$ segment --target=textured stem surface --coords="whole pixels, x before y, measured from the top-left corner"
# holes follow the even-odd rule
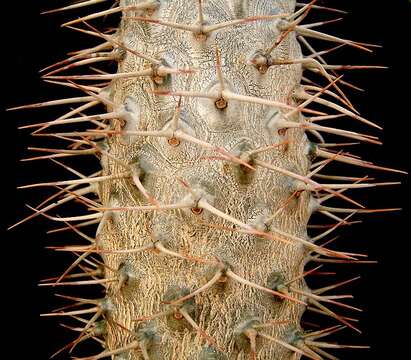
[[[104,254],[105,263],[115,270],[125,266],[135,279],[120,289],[110,285],[107,294],[114,306],[108,317],[130,329],[151,327],[156,335],[148,350],[149,359],[249,359],[253,350],[246,334],[248,323],[287,320],[285,324],[273,325],[264,331],[271,336],[287,342],[299,325],[304,307],[301,303],[302,297],[296,294],[289,296],[301,302],[281,298],[226,276],[182,304],[201,331],[197,331],[179,312],[178,308],[162,303],[166,297],[176,299],[201,287],[219,270],[218,261],[246,280],[267,288],[273,277],[295,278],[302,274],[306,249],[295,241],[276,234],[276,229],[307,240],[306,226],[310,213],[308,209],[310,194],[304,193],[285,205],[288,199],[298,188],[299,182],[289,176],[258,166],[253,171],[231,161],[212,158],[218,154],[192,142],[182,140],[172,147],[168,138],[130,135],[108,141],[109,154],[145,173],[139,178],[147,192],[160,204],[178,203],[193,195],[206,199],[216,209],[255,229],[273,235],[266,237],[239,231],[242,227],[225,219],[217,212],[199,208],[151,211],[113,211],[99,234],[101,248],[113,250],[138,248],[157,240],[167,249],[182,256],[154,250],[124,255]],[[171,127],[179,96],[158,96],[152,92],[158,90],[195,92],[207,94],[218,93],[222,82],[225,89],[237,94],[280,102],[286,105],[297,106],[291,97],[293,90],[300,84],[302,69],[300,64],[272,67],[264,75],[248,62],[256,49],[265,49],[280,36],[279,19],[258,20],[228,27],[201,37],[191,32],[136,20],[127,11],[117,34],[121,42],[131,49],[158,59],[171,68],[195,68],[195,73],[166,76],[159,85],[152,78],[118,79],[112,85],[115,106],[119,107],[131,99],[138,113],[137,122],[125,125],[129,131],[155,131]],[[306,155],[307,140],[303,129],[293,129],[285,133],[269,127],[270,118],[288,112],[275,107],[227,99],[224,109],[219,109],[212,98],[183,96],[177,127],[186,133],[239,156],[246,152],[286,141],[287,145],[274,148],[257,155],[260,160],[302,175],[309,173],[310,163]],[[203,14],[206,24],[216,24],[248,17],[294,13],[294,1],[210,1],[203,3]],[[100,191],[104,207],[130,207],[148,203],[130,179],[101,183]],[[163,1],[151,17],[172,23],[195,24],[198,20],[199,9],[197,1]],[[257,336],[256,352],[259,359],[291,359],[294,353],[280,344]],[[290,33],[271,54],[279,59],[300,59],[302,55],[294,33]],[[119,72],[138,72],[152,65],[128,52],[119,64]],[[110,325],[107,341],[108,349],[121,348],[127,335],[120,326]],[[103,155],[104,174],[115,174],[123,171],[123,167]],[[133,322],[137,318],[156,314],[171,308],[172,313],[146,322]],[[137,351],[129,354],[129,359],[140,359],[143,353]],[[216,49],[221,51],[221,76],[218,67]],[[291,121],[303,121],[298,111]],[[135,5],[137,1],[122,1],[121,5]],[[178,179],[183,179],[191,189],[181,185]],[[272,214],[276,214],[269,223],[263,224]],[[125,126],[118,121],[118,129]],[[293,286],[302,287],[302,281]]]

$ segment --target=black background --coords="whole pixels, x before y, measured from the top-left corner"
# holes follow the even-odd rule
[[[394,359],[406,354],[408,331],[406,327],[409,322],[409,262],[408,244],[410,237],[405,228],[409,217],[408,181],[406,176],[380,173],[379,180],[403,180],[403,186],[356,192],[355,198],[366,203],[370,208],[383,207],[402,207],[402,212],[365,217],[363,224],[342,231],[344,238],[336,244],[346,251],[367,252],[371,258],[379,261],[378,265],[363,266],[359,265],[337,267],[343,278],[360,272],[362,279],[349,287],[356,298],[354,304],[365,309],[365,314],[360,316],[363,335],[347,332],[338,339],[344,342],[369,344],[373,348],[367,351],[347,352],[344,358],[355,359],[382,358],[382,353],[388,351],[387,359]],[[383,48],[370,55],[354,50],[339,51],[332,61],[349,64],[382,64],[388,66],[389,70],[355,72],[348,77],[367,90],[363,93],[346,91],[364,116],[382,125],[384,129],[380,135],[385,145],[361,147],[358,152],[368,159],[390,167],[408,170],[411,140],[408,128],[410,103],[409,41],[410,37],[411,7],[407,1],[331,0],[323,3],[350,11],[344,22],[325,28],[331,32],[354,40],[382,44]],[[57,274],[68,260],[43,248],[56,243],[55,238],[45,236],[47,221],[38,219],[3,235],[1,249],[2,301],[2,330],[7,332],[9,338],[21,346],[3,345],[3,350],[9,348],[17,359],[29,358],[44,359],[72,338],[71,334],[59,328],[56,321],[39,319],[38,313],[49,311],[55,302],[52,292],[37,287],[38,279]],[[41,10],[52,8],[59,2],[51,1],[7,1],[2,6],[2,108],[60,97],[70,92],[42,83],[38,75],[38,70],[62,58],[64,53],[96,43],[78,34],[59,28],[59,23],[73,15],[57,16],[39,16]],[[41,192],[16,190],[16,186],[40,180],[59,179],[60,169],[46,162],[20,163],[19,159],[28,155],[27,146],[34,143],[27,132],[16,130],[17,126],[37,120],[47,120],[60,113],[57,109],[46,111],[31,111],[2,114],[1,125],[2,192],[1,209],[2,231],[26,214],[24,203],[34,204],[40,201]],[[332,14],[320,13],[323,18],[333,18]],[[70,358],[66,353],[61,358]]]

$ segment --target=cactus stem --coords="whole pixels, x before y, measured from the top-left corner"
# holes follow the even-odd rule
[[[64,21],[61,26],[94,38],[98,45],[79,48],[40,71],[43,80],[80,95],[12,107],[9,111],[63,106],[62,114],[43,122],[23,124],[38,141],[50,139],[63,146],[28,147],[35,154],[20,161],[51,160],[61,172],[68,171],[73,179],[21,185],[18,189],[51,187],[52,194],[35,207],[28,205],[29,213],[9,229],[40,216],[61,224],[47,233],[71,230],[80,241],[58,243],[45,248],[59,254],[74,255],[62,273],[39,281],[38,286],[80,291],[86,284],[105,295],[96,299],[56,294],[64,304],[43,317],[66,317],[60,325],[75,332],[75,339],[53,354],[53,358],[65,350],[76,360],[194,358],[212,360],[271,358],[337,360],[327,349],[362,349],[368,346],[344,345],[322,339],[348,328],[360,333],[358,319],[338,314],[362,309],[349,305],[353,295],[340,290],[360,277],[325,281],[336,276],[325,264],[371,264],[367,254],[332,250],[337,228],[362,222],[354,215],[398,211],[394,208],[369,209],[346,195],[353,190],[401,184],[397,182],[378,182],[373,177],[334,175],[331,170],[340,163],[401,174],[407,172],[379,166],[356,155],[347,147],[364,143],[383,144],[377,136],[337,127],[367,125],[378,129],[382,127],[362,117],[345,94],[346,88],[365,91],[344,79],[340,72],[386,68],[382,66],[344,65],[345,60],[329,65],[326,57],[350,46],[370,53],[378,46],[322,33],[322,27],[342,20],[339,15],[304,23],[314,9],[340,14],[347,12],[322,6],[318,0],[279,0],[273,3],[245,1],[209,2],[196,0],[188,6],[181,0],[112,0],[80,0],[48,10],[42,14],[60,13],[77,9],[91,12]],[[84,155],[98,159],[103,170],[89,174],[75,170],[69,162]],[[71,353],[86,339],[95,340],[104,350],[81,359]],[[305,310],[328,317],[335,326],[326,327],[300,320]],[[101,31],[92,25],[108,16],[119,24]],[[87,208],[74,216],[58,212],[70,209],[70,204]],[[311,289],[306,283],[319,274],[325,282]],[[346,207],[333,203],[341,199],[351,203]],[[329,127],[324,121],[341,119]],[[107,68],[110,64],[118,68],[116,73]],[[319,39],[325,50],[315,48]],[[93,6],[106,5],[106,11]],[[80,126],[77,132],[71,124]]]

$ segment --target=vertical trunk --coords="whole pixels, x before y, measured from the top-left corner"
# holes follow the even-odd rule
[[[281,291],[279,284],[302,275],[307,249],[295,237],[307,240],[306,226],[309,216],[310,191],[305,191],[289,199],[297,191],[301,190],[303,182],[275,168],[280,168],[305,177],[311,164],[307,155],[308,141],[303,129],[282,129],[276,119],[285,117],[297,105],[291,94],[300,84],[302,72],[301,64],[265,67],[253,64],[257,51],[264,51],[278,39],[287,23],[281,18],[254,19],[214,31],[205,30],[196,32],[178,29],[170,24],[157,24],[144,21],[144,17],[173,23],[199,25],[199,2],[174,0],[157,2],[148,10],[125,12],[116,38],[128,48],[160,61],[159,65],[125,51],[119,65],[119,73],[132,73],[152,68],[154,76],[129,77],[113,81],[111,87],[116,111],[126,108],[128,115],[112,122],[113,129],[130,131],[170,131],[161,137],[148,133],[114,135],[107,142],[107,153],[102,160],[105,175],[124,172],[124,163],[128,164],[135,178],[104,182],[100,188],[103,207],[120,208],[151,205],[141,190],[142,185],[161,209],[107,209],[98,237],[101,248],[111,250],[137,249],[151,244],[158,245],[138,252],[104,254],[104,262],[117,273],[106,272],[109,278],[121,274],[126,278],[120,288],[117,283],[108,287],[107,296],[113,306],[107,312],[108,326],[107,349],[119,349],[137,339],[139,346],[134,350],[123,352],[126,359],[249,359],[255,352],[258,359],[296,359],[292,352],[280,343],[255,334],[257,324],[279,321],[261,332],[286,343],[291,343],[304,309],[304,298],[296,293],[284,291],[284,299],[268,291]],[[294,1],[209,1],[202,5],[205,26],[251,17],[294,13]],[[296,35],[292,31],[271,53],[273,60],[302,59]],[[194,292],[206,284],[205,289],[184,301],[172,304],[163,303]],[[194,71],[163,75],[163,69],[190,69]],[[193,139],[224,148],[226,152],[217,152]],[[299,111],[287,119],[298,123],[304,119]],[[126,333],[117,323],[136,330],[138,335]],[[165,204],[185,204],[174,209],[162,209]],[[235,275],[263,287],[259,289],[245,283]],[[137,1],[121,1],[122,6],[142,4]],[[251,152],[274,144],[279,145],[259,153]],[[181,97],[181,112],[175,116],[177,103]],[[255,103],[259,99],[273,101],[267,105]],[[304,282],[298,280],[293,286],[304,289]],[[156,315],[165,314],[135,322],[137,318]],[[274,165],[273,169],[262,166],[258,161]],[[232,94],[247,96],[247,99],[235,98]]]

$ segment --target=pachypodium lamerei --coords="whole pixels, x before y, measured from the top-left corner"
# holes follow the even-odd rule
[[[328,245],[338,227],[353,223],[352,217],[357,214],[390,211],[397,209],[368,209],[347,195],[346,190],[398,184],[372,182],[370,178],[321,173],[331,163],[342,163],[364,168],[399,173],[403,171],[379,166],[346,152],[344,148],[357,142],[380,144],[378,137],[346,129],[352,120],[372,129],[381,127],[361,116],[345,94],[346,88],[356,88],[340,76],[340,71],[378,66],[327,65],[324,56],[344,46],[370,52],[376,46],[325,34],[316,28],[332,21],[303,22],[312,11],[339,13],[343,11],[317,4],[316,0],[304,4],[289,0],[146,0],[83,0],[46,13],[61,12],[107,5],[107,9],[62,24],[99,40],[96,46],[71,53],[68,58],[42,70],[44,80],[75,89],[77,96],[14,108],[27,109],[61,105],[69,107],[69,111],[55,120],[23,126],[37,136],[52,137],[70,142],[67,149],[33,148],[48,153],[31,159],[49,159],[73,173],[75,179],[25,185],[20,188],[55,186],[59,191],[33,210],[32,214],[18,225],[41,214],[81,236],[86,243],[55,248],[76,254],[77,258],[61,276],[40,283],[45,286],[96,285],[104,288],[104,296],[95,300],[61,294],[75,305],[43,316],[62,317],[76,324],[69,326],[79,334],[63,350],[71,351],[84,340],[93,339],[103,344],[102,352],[81,359],[151,360],[172,359],[190,360],[257,359],[265,360],[336,359],[331,349],[363,348],[367,346],[339,345],[322,339],[346,328],[359,332],[354,319],[340,314],[338,309],[360,310],[342,301],[349,295],[332,295],[328,293],[356,279],[338,282],[316,289],[308,288],[305,277],[321,273],[319,263],[364,263],[362,255],[331,249]],[[92,174],[83,174],[60,161],[81,154],[98,158],[102,169]],[[323,329],[306,329],[300,322],[305,310],[328,316],[336,323]],[[50,213],[73,200],[84,204],[89,211],[79,215],[62,217]],[[308,220],[315,212],[335,222],[315,234],[307,233]],[[122,15],[117,29],[100,29],[92,22],[113,14]],[[117,61],[118,71],[112,74],[94,67]],[[312,46],[312,39],[323,41],[327,49],[319,51]],[[73,75],[69,72],[89,66],[91,73]],[[95,226],[93,237],[83,229]],[[341,208],[328,203],[339,200]],[[105,111],[93,112],[98,106]],[[338,117],[341,127],[334,126]]]

